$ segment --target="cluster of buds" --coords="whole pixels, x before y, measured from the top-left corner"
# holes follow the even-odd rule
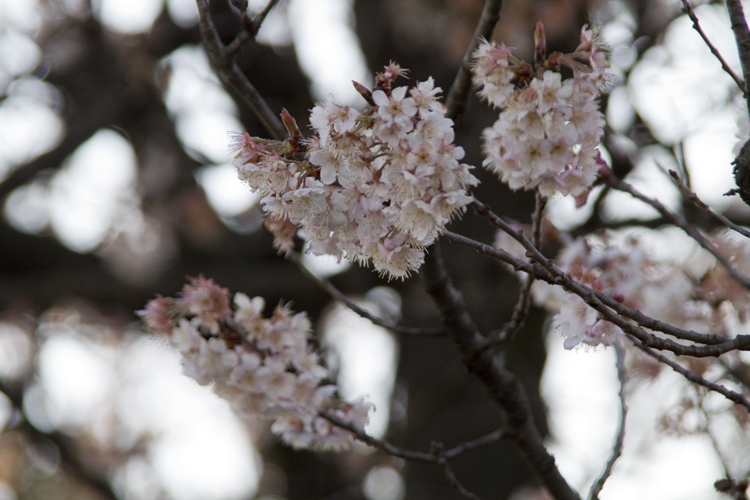
[[[596,149],[603,134],[604,119],[598,107],[598,96],[605,90],[611,76],[604,71],[608,68],[607,48],[597,32],[584,26],[580,44],[572,54],[552,53],[547,57],[543,25],[538,22],[535,33],[536,58],[534,67],[512,56],[512,48],[483,41],[474,54],[473,83],[480,87],[479,95],[501,111],[499,118],[492,127],[483,131],[485,158],[483,165],[495,173],[513,189],[537,189],[545,196],[558,194],[579,196],[587,192],[596,179],[598,153]],[[573,77],[563,81],[560,71],[564,65],[571,69]]]
[[[309,120],[316,133],[311,139],[304,139],[293,118],[286,111],[281,115],[291,138],[284,141],[263,140],[244,133],[234,134],[230,148],[239,177],[253,189],[266,195],[262,200],[267,216],[266,227],[275,235],[275,245],[283,252],[294,247],[293,237],[297,233],[310,242],[310,252],[348,258],[366,266],[371,260],[376,270],[388,277],[404,278],[423,263],[425,250],[438,236],[441,229],[472,200],[465,190],[478,182],[470,172],[471,166],[459,162],[464,156],[463,149],[454,145],[453,121],[445,117],[445,111],[437,96],[442,91],[431,78],[412,87],[393,87],[393,82],[407,71],[392,63],[376,78],[373,92],[355,81],[355,86],[369,105],[361,112],[328,100],[315,106]]]
[[[180,350],[184,373],[202,385],[212,385],[214,392],[229,402],[234,412],[243,418],[273,420],[272,430],[294,447],[330,450],[343,450],[349,446],[353,437],[351,432],[336,426],[320,415],[326,413],[358,429],[364,429],[374,405],[362,399],[348,403],[336,397],[336,387],[326,382],[330,375],[308,343],[311,332],[311,323],[304,313],[293,314],[288,307],[277,306],[270,318],[263,318],[264,300],[258,297],[252,299],[241,293],[235,294],[231,306],[229,291],[200,276],[184,286],[179,298],[157,297],[138,313],[153,334],[168,340]]]

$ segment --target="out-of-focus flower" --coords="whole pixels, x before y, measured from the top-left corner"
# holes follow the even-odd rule
[[[144,320],[147,327],[156,335],[169,338],[181,353],[184,373],[202,385],[212,385],[214,392],[229,402],[233,410],[242,417],[274,420],[272,430],[293,446],[329,450],[343,450],[349,446],[353,438],[352,433],[336,426],[323,418],[320,413],[327,412],[359,429],[363,429],[374,406],[363,399],[348,403],[336,397],[336,387],[325,382],[330,375],[308,343],[311,332],[311,323],[304,313],[295,314],[287,307],[277,306],[270,318],[263,317],[264,299],[257,297],[252,299],[240,293],[234,295],[234,310],[230,305],[228,290],[220,287],[212,280],[198,277],[185,286],[179,298],[157,297],[138,313]]]

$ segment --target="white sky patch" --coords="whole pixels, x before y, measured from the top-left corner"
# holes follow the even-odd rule
[[[196,176],[199,183],[203,188],[212,207],[219,215],[230,217],[243,213],[259,202],[262,197],[261,193],[253,192],[237,178],[236,170],[230,163],[216,166],[206,167],[199,170]]]
[[[324,346],[335,354],[335,359],[329,359],[329,365],[338,365],[338,383],[343,398],[350,400],[363,396],[375,404],[376,410],[370,414],[370,422],[366,429],[368,433],[376,437],[382,437],[387,429],[389,420],[390,404],[398,363],[398,343],[389,331],[372,323],[340,305],[335,303],[322,326]],[[359,303],[378,316],[380,312],[373,304]]]
[[[635,169],[624,179],[639,191],[649,197],[658,199],[664,206],[673,211],[679,210],[680,200],[678,191],[668,176],[667,169],[679,171],[676,161],[672,155],[660,147],[654,146],[640,149]],[[605,219],[613,221],[627,220],[631,218],[648,219],[659,217],[658,212],[650,206],[626,193],[619,191],[613,191],[608,194],[602,207],[602,215]]]
[[[0,34],[0,70],[14,76],[20,75],[31,71],[38,65],[41,60],[41,50],[32,38],[16,30],[9,30]]]
[[[123,353],[118,415],[135,440],[142,433],[158,436],[148,455],[149,462],[159,480],[174,497],[180,500],[230,500],[252,498],[257,487],[261,464],[242,424],[229,408],[227,403],[182,374],[178,353],[166,346],[157,344],[149,338],[140,336],[130,340]]]
[[[333,95],[335,102],[346,105],[363,106],[365,102],[353,87],[351,81],[354,80],[370,87],[372,79],[360,47],[358,38],[353,30],[352,0],[290,0],[288,7],[290,24],[298,59],[302,68],[311,80],[313,97],[317,100],[325,100],[329,94]]]
[[[389,466],[378,466],[372,468],[368,473],[363,482],[363,493],[368,500],[402,500],[405,495],[405,483],[400,473],[395,469]]]
[[[104,129],[99,131],[75,151],[68,159],[65,166],[56,174],[50,185],[50,219],[52,227],[60,241],[72,250],[83,253],[93,250],[106,236],[119,203],[131,194],[136,175],[136,157],[130,143],[117,133],[111,130]]]
[[[57,114],[46,105],[28,98],[11,95],[0,104],[0,179],[9,174],[13,167],[30,161],[55,147],[62,137],[63,129],[63,123]]]
[[[0,378],[11,380],[25,375],[31,367],[32,359],[34,348],[31,340],[27,334],[19,327],[13,323],[5,322],[0,322]],[[2,429],[2,418],[0,418],[0,429]]]
[[[39,28],[42,18],[42,12],[37,0],[0,0],[0,26],[13,26],[20,30],[27,31],[33,31]]]
[[[6,199],[4,210],[5,219],[16,229],[27,234],[36,234],[47,228],[49,224],[49,192],[45,184],[37,181],[17,188]]]
[[[702,129],[691,134],[686,139],[684,145],[684,151],[691,182],[691,187],[704,202],[710,204],[714,210],[725,210],[734,201],[740,202],[738,197],[726,197],[722,194],[736,187],[731,163],[735,160],[731,150],[737,141],[735,134],[736,130],[734,110],[728,107],[724,107],[707,116]]]
[[[223,89],[211,68],[206,55],[202,47],[195,45],[184,45],[170,54],[166,59],[170,65],[171,72],[169,85],[164,98],[165,103],[169,111],[173,116],[183,112],[207,110],[212,110],[233,115],[237,114],[236,106],[231,98]]]
[[[154,21],[161,11],[163,7],[163,0],[93,0],[92,5],[95,16],[106,26],[110,29],[125,34],[135,34],[142,33],[149,30]]]
[[[113,353],[102,350],[101,346],[97,349],[70,335],[60,334],[52,337],[45,342],[39,354],[40,378],[48,398],[49,415],[57,427],[65,427],[70,425],[83,426],[91,423],[96,413],[102,410],[103,403],[115,389],[115,376],[111,362]]]
[[[197,24],[199,17],[196,2],[192,0],[166,0],[166,5],[170,16],[177,25],[183,28],[189,28]]]
[[[591,484],[601,473],[610,455],[614,441],[619,412],[618,387],[613,349],[564,350],[561,336],[553,331],[548,334],[548,355],[541,383],[542,394],[553,416],[550,420],[552,437],[549,448],[565,478],[585,497]],[[658,419],[674,404],[684,382],[680,375],[666,369],[656,380],[626,394],[626,403],[629,409],[626,425],[625,445],[622,454],[601,493],[602,500],[629,500],[635,498],[654,498],[676,500],[689,498],[716,499],[722,498],[713,489],[713,481],[725,476],[708,438],[704,436],[678,438],[661,435],[658,430]]]
[[[577,208],[574,196],[555,196],[548,199],[547,205],[545,211],[545,216],[558,228],[562,230],[569,230],[582,224],[589,219],[593,211],[593,205],[592,201],[596,199],[602,187],[595,187],[589,195],[588,201],[583,207]]]
[[[690,20],[683,15],[672,23],[666,32],[664,43],[649,50],[634,68],[629,81],[629,86],[634,104],[657,138],[668,144],[673,144],[684,138],[687,133],[701,128],[706,115],[717,108],[726,107],[730,91],[735,85],[729,76],[722,70],[718,61],[710,52],[701,38],[692,28]],[[706,5],[697,8],[696,13],[705,32],[735,71],[740,71],[737,51],[724,5]]]
[[[614,348],[601,352],[588,352],[584,350],[564,350],[562,336],[552,330],[548,335],[547,358],[541,382],[541,392],[553,416],[550,420],[550,429],[553,440],[550,444],[550,451],[555,457],[562,474],[575,488],[584,489],[606,461],[611,448],[616,430],[618,410],[618,383],[616,374]]]
[[[178,137],[187,148],[197,151],[214,163],[222,164],[228,160],[228,140],[227,132],[244,130],[236,117],[238,112],[235,104],[222,88],[211,69],[204,51],[199,46],[185,46],[176,50],[166,58],[171,68],[171,77],[164,101],[170,113],[174,118]]]
[[[338,259],[331,255],[316,255],[307,251],[310,243],[306,241],[304,250],[302,254],[302,263],[311,273],[320,279],[325,279],[337,274],[344,272],[351,267],[351,263],[345,258]]]
[[[243,130],[242,126],[236,118],[226,113],[203,110],[183,112],[176,117],[176,131],[185,146],[202,154],[215,163],[221,163],[226,161],[228,156],[227,150],[229,142],[227,131]]]

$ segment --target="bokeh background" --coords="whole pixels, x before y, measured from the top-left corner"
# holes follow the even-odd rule
[[[362,498],[380,500],[457,498],[437,467],[404,462],[360,446],[343,455],[297,452],[279,444],[264,422],[240,422],[211,391],[180,375],[178,355],[145,334],[134,313],[156,294],[175,295],[187,277],[202,274],[233,290],[263,296],[271,307],[283,300],[311,315],[330,366],[336,368],[344,396],[368,394],[378,407],[369,431],[410,449],[428,450],[434,440],[451,446],[501,427],[502,414],[464,367],[446,338],[397,337],[342,310],[294,265],[275,255],[254,194],[237,180],[227,157],[228,130],[266,135],[258,119],[212,72],[201,46],[193,0],[0,0],[0,412],[0,500],[63,499],[287,500]],[[544,21],[549,50],[574,51],[583,23],[599,25],[612,48],[613,82],[611,93],[601,99],[608,123],[602,150],[617,174],[676,210],[682,201],[663,171],[688,167],[693,188],[704,200],[741,223],[750,224],[750,211],[738,199],[720,196],[734,186],[730,166],[736,142],[748,130],[743,97],[694,32],[676,0],[507,0],[494,37],[531,59],[535,21]],[[447,91],[483,8],[480,0],[282,0],[267,18],[256,41],[247,43],[237,57],[239,64],[274,110],[288,109],[303,127],[314,102],[328,98],[358,107],[364,104],[350,86],[353,79],[370,86],[372,74],[392,60],[411,70],[411,84],[432,77]],[[612,351],[563,351],[557,333],[547,334],[546,314],[536,309],[506,356],[530,394],[538,422],[570,483],[584,493],[609,456],[617,421],[617,382]],[[601,498],[719,498],[711,483],[725,476],[719,453],[731,439],[667,425],[684,383],[672,373],[634,375],[629,392],[630,419],[624,453]],[[436,326],[440,321],[418,279],[385,282],[370,270],[309,258],[305,265],[372,310],[414,326]],[[518,288],[517,277],[493,260],[443,243],[445,258],[480,328],[487,333],[509,318]],[[454,470],[463,484],[483,498],[542,499],[534,479],[511,443],[501,442],[455,459]],[[547,215],[559,228],[576,235],[602,228],[657,228],[663,223],[651,209],[622,195],[596,190],[581,210],[569,199],[551,199]],[[534,196],[510,191],[477,167],[482,183],[474,193],[503,215],[528,223]],[[456,142],[466,149],[466,163],[482,165],[480,133],[497,115],[473,96],[458,129]],[[696,11],[705,30],[734,68],[740,67],[722,2],[698,2]],[[239,16],[226,0],[212,1],[212,16],[225,43],[240,30]],[[489,243],[494,231],[469,214],[450,229]],[[735,441],[727,462],[739,478],[748,473],[750,450]],[[653,244],[665,251],[684,251],[678,234],[666,231]],[[258,13],[266,2],[252,0],[249,9]]]

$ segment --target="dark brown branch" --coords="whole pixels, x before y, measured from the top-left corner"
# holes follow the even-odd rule
[[[750,30],[748,27],[740,0],[726,0],[726,4],[729,15],[732,30],[734,33],[743,74],[744,81],[747,82],[750,77]],[[750,101],[746,100],[749,112],[750,114]]]
[[[625,403],[625,386],[627,381],[627,377],[624,360],[625,356],[625,351],[623,347],[620,343],[615,343],[614,346],[616,353],[616,365],[619,383],[620,385],[619,390],[620,420],[616,438],[611,455],[602,474],[592,486],[589,493],[589,500],[598,500],[600,492],[611,473],[615,463],[621,454],[625,435],[625,424],[627,413],[627,407]]]
[[[682,375],[691,382],[702,386],[711,391],[717,392],[736,404],[744,406],[750,411],[750,401],[738,393],[730,390],[722,385],[711,382],[706,379],[683,367],[676,362],[646,346],[638,340],[630,337],[631,341],[633,341],[634,345],[659,361],[671,367],[676,372]]]
[[[703,211],[712,216],[731,229],[741,234],[746,237],[750,238],[750,231],[747,230],[731,221],[727,217],[720,213],[715,212],[692,191],[682,181],[677,173],[673,170],[669,170],[670,177],[686,199],[690,201]]]
[[[489,39],[491,37],[495,27],[500,18],[500,12],[503,4],[503,0],[486,0],[484,6],[480,19],[473,35],[471,44],[468,47],[456,76],[452,84],[446,99],[446,116],[456,122],[459,120],[465,108],[467,99],[471,85],[470,65],[473,53],[477,48],[481,38]]]
[[[231,55],[220,39],[209,12],[208,0],[196,0],[200,18],[199,25],[205,47],[215,71],[241,96],[254,112],[273,138],[277,140],[282,140],[288,135],[280,119],[271,109],[265,100],[239,68]]]
[[[247,22],[247,12],[242,12],[242,24],[245,29],[237,35],[233,41],[227,46],[226,51],[230,56],[236,54],[244,43],[250,40],[254,40],[258,33],[263,22],[269,13],[278,2],[278,0],[270,0],[262,12],[258,14],[251,21]]]
[[[535,424],[526,392],[514,374],[505,368],[502,358],[485,349],[479,349],[482,337],[465,307],[462,295],[454,286],[443,263],[439,246],[434,244],[427,255],[420,275],[423,279],[423,285],[442,314],[444,324],[448,327],[452,339],[460,351],[465,365],[469,371],[483,382],[493,398],[507,414],[507,425],[517,446],[527,462],[553,497],[558,500],[572,500],[580,498],[563,477],[544,445],[542,437]]]
[[[721,65],[723,70],[732,78],[743,93],[744,95],[746,92],[745,82],[734,72],[721,55],[717,48],[712,44],[700,26],[699,21],[689,1],[690,0],[682,0],[685,12],[691,20],[693,24],[693,28],[697,31],[713,55],[717,58]]]
[[[441,446],[438,442],[433,445],[434,454],[438,457],[437,464],[443,472],[448,484],[454,488],[464,497],[473,500],[481,500],[478,496],[465,488],[457,478],[446,458],[441,454]]]
[[[706,334],[681,329],[669,324],[658,321],[638,311],[633,310],[603,293],[595,291],[577,282],[557,267],[552,260],[545,257],[521,231],[517,231],[490,210],[489,206],[475,199],[472,205],[476,212],[484,217],[496,227],[505,231],[525,248],[528,256],[537,262],[531,263],[519,259],[503,251],[445,230],[443,235],[456,242],[473,248],[512,265],[516,269],[533,275],[538,279],[562,286],[567,290],[577,294],[589,305],[601,312],[608,319],[613,316],[612,311],[621,316],[631,319],[644,328],[660,331],[679,339],[706,344],[708,346],[686,346],[648,334],[640,329],[632,330],[633,326],[620,318],[611,321],[643,341],[649,347],[671,350],[677,354],[701,357],[710,356],[714,357],[734,349],[747,348],[750,344],[750,335],[740,335],[730,340],[720,335]]]
[[[328,293],[332,297],[340,303],[360,316],[371,321],[372,323],[402,335],[427,336],[442,336],[446,335],[446,331],[445,327],[428,328],[410,327],[395,325],[376,316],[371,313],[350,300],[339,290],[327,280],[322,279],[316,276],[306,268],[298,253],[294,252],[290,252],[287,257],[297,265],[302,272],[311,280],[316,283]]]
[[[625,192],[651,206],[655,209],[667,220],[674,225],[681,228],[703,248],[712,254],[725,268],[731,277],[745,288],[750,289],[750,279],[742,274],[718,248],[696,228],[685,220],[681,215],[670,212],[662,203],[655,199],[650,198],[641,193],[630,184],[619,179],[610,173],[609,175],[599,175],[604,183],[614,189]]]
[[[595,291],[577,282],[556,267],[551,260],[546,259],[534,248],[532,252],[536,258],[544,259],[544,265],[537,263],[530,263],[515,257],[504,251],[448,231],[444,231],[443,236],[451,241],[464,245],[496,258],[513,266],[516,270],[525,272],[542,281],[561,286],[566,290],[578,295],[590,306],[602,314],[604,318],[640,340],[646,345],[655,349],[668,350],[676,354],[698,357],[716,357],[732,350],[747,349],[750,344],[750,336],[743,335],[730,339],[716,335],[708,335],[680,329],[653,319],[637,311],[634,311],[603,293]],[[678,338],[712,345],[683,345],[668,339],[664,339],[648,333],[641,328],[627,321],[625,317],[632,319],[645,328],[662,331]],[[508,226],[509,234],[518,236],[517,241],[522,241],[523,233],[517,234]],[[530,245],[530,241],[524,240]]]
[[[499,329],[491,334],[484,342],[482,347],[488,347],[493,344],[511,341],[518,331],[522,329],[529,312],[531,304],[531,288],[534,280],[530,275],[526,275],[522,288],[512,313],[511,319]],[[546,199],[537,191],[536,196],[535,211],[532,217],[532,242],[535,247],[539,247],[541,243],[541,227]]]

